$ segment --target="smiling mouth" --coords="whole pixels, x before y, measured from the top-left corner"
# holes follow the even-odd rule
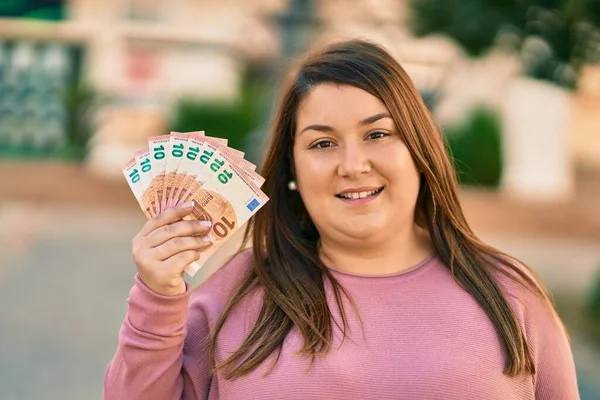
[[[375,190],[358,192],[351,192],[336,194],[335,196],[341,199],[350,200],[356,200],[375,196],[380,193],[385,188],[383,187],[380,188]]]

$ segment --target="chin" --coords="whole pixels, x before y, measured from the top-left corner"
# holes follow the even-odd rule
[[[382,227],[378,226],[363,226],[361,227],[354,227],[351,229],[346,228],[339,230],[347,236],[353,239],[360,240],[364,240],[371,239],[375,236],[382,231]]]

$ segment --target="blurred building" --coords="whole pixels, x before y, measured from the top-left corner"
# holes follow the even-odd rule
[[[165,133],[169,111],[174,101],[182,97],[194,97],[217,101],[233,101],[238,95],[241,77],[246,64],[273,57],[277,50],[277,35],[269,17],[281,10],[285,3],[279,0],[244,1],[240,0],[173,0],[69,0],[64,2],[64,20],[50,22],[23,18],[0,18],[0,71],[8,71],[2,82],[13,91],[21,89],[39,93],[30,108],[40,108],[42,104],[54,104],[60,114],[60,98],[48,102],[47,91],[48,74],[42,64],[51,64],[48,68],[60,75],[57,81],[57,91],[73,81],[84,81],[110,101],[97,117],[98,130],[89,162],[99,173],[114,174],[114,167],[122,162],[124,155],[139,147],[147,136]],[[48,122],[42,120],[37,128],[26,129],[19,123],[11,124],[1,136],[10,145],[32,145],[49,137],[39,129]],[[17,109],[23,102],[23,96],[9,94],[5,96],[8,109],[3,113],[13,120],[26,121],[28,115],[18,115]],[[59,128],[49,146],[57,145],[61,138],[60,126],[65,117],[57,119]]]
[[[414,38],[407,27],[408,15],[407,2],[403,0],[170,0],[64,0],[62,18],[51,22],[18,18],[0,18],[0,77],[3,70],[11,70],[12,83],[3,86],[4,100],[0,99],[0,119],[13,114],[6,99],[14,92],[18,103],[27,98],[29,92],[46,93],[24,101],[27,105],[13,124],[2,124],[8,132],[0,133],[0,140],[18,141],[30,135],[42,144],[50,137],[54,143],[60,140],[60,126],[61,112],[48,98],[70,79],[84,80],[111,100],[98,116],[98,128],[89,165],[98,172],[120,176],[116,167],[142,144],[147,136],[165,133],[170,110],[175,100],[190,96],[216,101],[234,101],[238,95],[244,70],[252,63],[277,64],[291,53],[283,19],[306,29],[315,29],[309,44],[325,43],[334,40],[361,37],[376,41],[387,47],[399,60],[413,79],[429,104],[435,104],[435,114],[443,125],[459,124],[473,107],[483,104],[496,109],[505,108],[510,89],[521,72],[518,60],[501,52],[493,52],[479,60],[468,59],[455,43],[444,37]],[[557,134],[556,145],[543,162],[561,167],[557,174],[523,161],[537,150],[535,143],[544,138],[513,142],[507,150],[512,154],[526,154],[514,162],[519,178],[528,167],[534,174],[517,184],[524,187],[539,174],[564,175],[563,180],[570,180],[570,170],[581,167],[587,170],[600,171],[600,146],[598,133],[600,101],[600,68],[584,69],[579,92],[564,95],[570,112],[565,118],[565,135]],[[44,106],[48,109],[36,125],[29,117]],[[526,105],[545,96],[528,91]],[[549,182],[557,187],[568,186],[568,182]],[[14,74],[15,70],[34,72],[29,74]]]

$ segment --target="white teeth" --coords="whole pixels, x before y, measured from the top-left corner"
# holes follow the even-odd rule
[[[373,191],[369,191],[357,192],[340,194],[340,198],[341,197],[348,199],[356,199],[365,198],[371,196],[379,191],[380,190],[371,190]]]

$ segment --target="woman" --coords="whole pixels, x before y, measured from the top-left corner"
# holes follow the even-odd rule
[[[527,267],[480,241],[470,230],[458,201],[456,179],[439,131],[406,73],[382,48],[360,40],[331,45],[304,61],[283,92],[262,174],[266,179],[263,189],[271,200],[252,220],[246,234],[254,239],[252,249],[242,251],[194,292],[184,282],[182,272],[206,243],[200,238],[207,228],[202,222],[180,221],[190,210],[189,206],[169,210],[146,224],[133,241],[133,251],[138,270],[116,353],[105,375],[105,399],[499,399],[578,399],[573,361],[566,335],[544,290]]]

